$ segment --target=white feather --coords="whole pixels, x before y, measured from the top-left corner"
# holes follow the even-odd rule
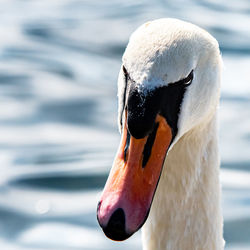
[[[221,189],[219,181],[219,163],[217,135],[217,108],[220,94],[220,75],[222,62],[217,41],[208,33],[195,25],[174,19],[159,19],[145,24],[140,27],[131,35],[130,40],[123,57],[123,63],[137,87],[142,91],[150,91],[156,87],[170,84],[186,77],[194,69],[194,79],[184,95],[178,122],[178,133],[166,157],[162,173],[149,216],[143,228],[143,250],[220,250],[224,248],[224,242],[222,234],[223,225],[220,201]],[[119,110],[119,118],[122,114],[122,94],[124,90],[124,77],[121,69],[118,82]]]

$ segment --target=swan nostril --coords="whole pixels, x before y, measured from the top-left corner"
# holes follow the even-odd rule
[[[125,214],[123,209],[122,208],[118,208],[112,215],[110,218],[108,223],[106,227],[103,227],[103,230],[106,236],[111,239],[113,240],[120,241],[124,240],[130,237],[131,235],[132,234],[128,234],[125,229]]]

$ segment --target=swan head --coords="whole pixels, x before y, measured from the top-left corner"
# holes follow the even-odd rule
[[[122,64],[118,79],[118,95],[119,101],[118,118],[121,135],[121,142],[108,179],[98,205],[97,214],[98,221],[104,232],[108,237],[114,240],[123,240],[129,237],[141,227],[147,219],[164,163],[165,159],[175,144],[184,134],[210,119],[215,113],[219,99],[221,60],[218,43],[210,34],[195,25],[175,19],[159,19],[140,26],[131,36],[123,57]]]

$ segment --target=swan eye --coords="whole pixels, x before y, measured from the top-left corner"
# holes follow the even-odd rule
[[[180,82],[185,85],[187,86],[190,85],[193,79],[193,69],[186,78],[181,80]]]

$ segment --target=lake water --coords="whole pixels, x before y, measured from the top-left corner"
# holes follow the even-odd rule
[[[250,249],[250,31],[250,4],[249,0],[229,1],[201,0],[203,1],[131,0],[90,1],[48,0],[39,1],[31,0],[1,0],[0,11],[0,164],[0,249],[7,250],[43,250],[71,250],[80,249],[84,250],[141,249],[140,232],[125,242],[115,243],[106,238],[96,222],[96,204],[112,163],[119,140],[116,119],[117,102],[116,97],[116,81],[121,61],[122,54],[132,31],[146,21],[162,17],[175,17],[195,23],[211,32],[219,41],[225,65],[223,74],[222,93],[220,111],[220,147],[222,163],[221,178],[223,190],[224,236],[227,242],[226,250],[243,250]]]

